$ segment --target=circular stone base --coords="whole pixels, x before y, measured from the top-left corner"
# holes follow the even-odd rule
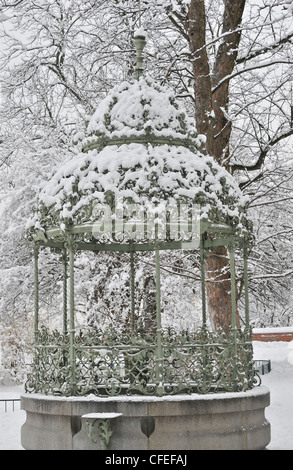
[[[265,416],[265,408],[270,404],[270,392],[264,385],[246,392],[203,395],[198,394],[160,397],[116,397],[102,398],[91,395],[84,397],[58,397],[35,394],[26,394],[21,396],[21,405],[27,416],[21,431],[21,441],[24,448],[30,450],[90,450],[106,448],[110,450],[249,450],[264,449],[270,441],[270,425]],[[103,422],[108,432],[101,433],[98,426]],[[89,427],[92,432],[89,438]]]

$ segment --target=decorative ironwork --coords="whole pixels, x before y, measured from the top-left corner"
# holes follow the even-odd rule
[[[158,111],[158,100],[165,91],[148,80],[140,80],[135,84],[122,84],[109,96],[103,106],[100,125],[89,127],[89,131],[79,144],[83,152],[73,164],[69,190],[63,191],[68,179],[61,168],[42,192],[29,236],[35,242],[35,337],[36,349],[33,369],[26,382],[26,390],[45,394],[113,396],[125,394],[158,395],[246,390],[253,387],[258,379],[253,367],[251,333],[249,326],[247,249],[252,238],[250,221],[246,218],[246,206],[236,182],[209,157],[205,157],[199,149],[203,143],[195,133],[186,114],[170,94],[167,101],[166,123]],[[126,335],[113,329],[76,331],[75,255],[77,251],[129,253],[129,304],[130,332]],[[194,333],[162,328],[164,311],[161,302],[160,253],[166,250],[178,250],[189,251],[199,256],[201,278],[202,327]],[[229,251],[231,295],[231,319],[228,332],[210,332],[207,327],[208,316],[205,271],[205,263],[208,250],[223,246]],[[39,326],[39,277],[38,254],[41,247],[56,250],[62,254],[63,272],[63,333],[51,332]],[[155,288],[151,290],[154,331],[152,335],[137,331],[135,280],[135,253],[154,253],[155,270],[152,274]],[[238,329],[235,248],[244,252],[245,330]],[[138,104],[138,109],[143,110],[136,125],[126,123],[125,116],[117,128],[112,118],[119,96],[125,103],[125,93]],[[99,154],[105,146],[115,157],[115,164],[98,166],[99,158],[91,161],[90,149],[96,149]],[[137,52],[136,75],[140,77],[142,69],[142,55],[145,39],[142,30],[135,37]],[[118,145],[120,151],[123,143],[135,158],[129,167],[116,154]],[[150,127],[149,111],[155,98],[156,103],[153,112],[157,118]],[[88,181],[89,170],[97,173],[89,188]],[[142,150],[142,158],[137,158],[137,148]],[[153,98],[142,99],[142,91]],[[125,132],[121,132],[121,125],[125,126]],[[81,184],[84,177],[87,184]]]
[[[90,439],[93,443],[96,443],[100,441],[102,449],[103,450],[107,450],[109,445],[110,439],[112,434],[111,425],[109,420],[106,419],[101,421],[99,420],[88,420],[87,423],[88,431],[88,435]]]
[[[243,391],[250,389],[257,384],[259,377],[255,375],[250,330],[237,330],[235,334],[213,333],[203,327],[192,333],[185,331],[179,333],[170,328],[161,331],[161,356],[158,356],[158,349],[155,336],[123,334],[111,329],[104,331],[93,329],[75,335],[74,353],[75,365],[70,360],[70,343],[68,335],[48,331],[44,326],[40,331],[36,348],[35,361],[32,373],[28,377],[25,388],[27,392],[33,392],[57,395],[86,395],[92,393],[103,396],[129,395],[133,394],[146,395],[174,395],[182,393],[201,393]],[[233,355],[236,347],[237,355]]]
[[[86,419],[87,433],[91,441],[95,444],[99,442],[101,446],[102,450],[108,450],[111,437],[113,433],[111,425],[111,421],[116,418],[122,416],[122,413],[90,413],[81,417]]]

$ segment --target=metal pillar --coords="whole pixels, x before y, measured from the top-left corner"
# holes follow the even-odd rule
[[[244,283],[245,303],[245,328],[249,328],[250,319],[249,318],[249,304],[248,285],[248,263],[247,246],[247,242],[245,239],[244,242],[243,256],[244,270]]]
[[[236,329],[236,313],[237,309],[236,304],[236,288],[235,267],[235,252],[234,247],[235,246],[231,245],[229,250],[230,258],[231,281],[231,296],[232,310],[231,325],[232,329]]]
[[[74,395],[76,391],[76,382],[75,359],[75,320],[74,316],[75,312],[74,297],[74,243],[73,236],[71,233],[69,236],[69,242],[68,244],[69,252],[70,288],[70,311],[69,328],[70,326],[69,335],[70,358],[71,374],[71,393]]]
[[[130,287],[131,307],[131,333],[134,334],[135,330],[135,281],[134,262],[134,253],[130,251]]]
[[[201,285],[202,305],[202,324],[205,329],[207,325],[206,305],[206,301],[205,280],[205,266],[204,245],[204,239],[202,235],[200,245],[200,254],[201,274]]]
[[[39,257],[39,248],[37,244],[34,247],[34,326],[35,344],[37,344],[38,340],[38,333],[39,313],[39,263],[38,265]]]
[[[238,360],[237,349],[237,328],[236,315],[237,311],[236,300],[236,288],[235,265],[235,250],[234,245],[232,242],[229,247],[230,262],[231,294],[232,313],[231,316],[231,329],[233,345],[233,349],[232,354],[233,354],[234,374],[234,381],[233,385],[235,392],[237,389],[237,364]]]
[[[164,392],[163,385],[163,360],[162,337],[161,314],[161,296],[160,287],[161,289],[160,282],[160,258],[159,249],[155,249],[155,254],[156,279],[156,327],[157,325],[156,334],[157,347],[156,356],[156,371],[157,391],[157,395],[162,396]]]
[[[67,321],[68,323],[67,314],[67,281],[68,277],[67,268],[67,251],[64,247],[62,259],[63,265],[63,333],[66,334],[68,330],[68,328]]]

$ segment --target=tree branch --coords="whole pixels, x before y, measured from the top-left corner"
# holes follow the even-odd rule
[[[293,36],[293,32],[276,42],[270,45],[259,49],[246,56],[241,57],[237,59],[236,60],[236,64],[240,64],[244,62],[246,62],[270,51],[277,49],[282,45],[288,43],[289,41]]]
[[[283,64],[292,65],[293,61],[283,60],[277,60],[275,61],[267,62],[263,64],[257,64],[254,66],[249,67],[241,70],[239,70],[224,77],[212,90],[213,94],[221,88],[224,84],[228,82],[233,78],[244,73],[255,70],[279,64]]]
[[[281,134],[275,138],[271,139],[266,145],[260,152],[259,156],[256,161],[253,165],[249,165],[235,164],[230,165],[230,167],[232,174],[236,171],[251,171],[260,170],[264,162],[266,157],[272,146],[276,145],[280,141],[293,135],[293,127],[283,134]]]
[[[175,13],[177,12],[172,12],[172,15],[168,15],[168,17],[169,19],[176,28],[184,38],[188,41],[189,41],[189,37],[187,31],[175,20],[174,16],[176,16],[182,23],[182,17],[179,15]]]

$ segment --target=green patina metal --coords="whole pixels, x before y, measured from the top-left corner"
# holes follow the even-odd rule
[[[63,268],[62,272],[63,276],[63,333],[66,334],[67,332],[67,325],[68,321],[67,316],[67,308],[68,310],[67,301],[67,282],[68,278],[67,265],[67,250],[64,248],[62,252],[62,264]]]
[[[39,318],[38,320],[39,312],[39,268],[38,264],[39,252],[39,248],[38,243],[36,243],[34,249],[34,290],[35,294],[34,299],[34,328],[35,342],[37,342],[38,334],[38,324]]]
[[[100,442],[102,450],[108,450],[109,445],[112,434],[112,432],[110,420],[106,419],[103,420],[97,423],[98,419],[92,422],[89,419],[87,422],[88,431],[88,435],[91,441],[94,443]]]
[[[173,395],[194,392],[198,393],[235,392],[248,390],[258,383],[254,371],[254,365],[251,359],[252,350],[250,332],[237,330],[237,341],[238,355],[234,356],[234,331],[228,336],[222,333],[213,333],[202,328],[191,334],[169,330],[161,330],[161,348],[156,345],[157,337],[138,335],[134,344],[132,335],[121,335],[109,330],[105,332],[94,330],[84,331],[75,337],[75,349],[77,361],[74,389],[72,379],[72,368],[68,357],[68,362],[64,361],[64,351],[68,351],[68,336],[55,332],[51,333],[43,327],[39,334],[39,344],[36,349],[36,356],[38,360],[38,366],[28,379],[25,391],[40,393],[69,396],[83,396],[91,393],[101,396],[132,395]]]
[[[251,329],[249,323],[247,256],[249,233],[243,230],[240,235],[232,225],[201,219],[196,239],[191,231],[187,237],[171,238],[167,220],[166,238],[160,240],[158,223],[155,224],[155,238],[150,240],[147,235],[142,239],[119,239],[112,234],[100,240],[93,238],[95,223],[68,224],[65,228],[49,226],[45,230],[36,230],[34,234],[35,316],[35,350],[34,363],[25,386],[27,392],[31,392],[69,396],[81,396],[93,393],[99,396],[129,395],[133,394],[162,396],[183,393],[213,393],[227,391],[246,391],[261,382],[254,370]],[[75,254],[82,251],[129,253],[130,260],[129,273],[130,297],[129,305],[130,319],[130,332],[122,332],[110,327],[104,330],[86,327],[77,332],[75,325]],[[199,259],[201,276],[202,326],[194,331],[177,331],[172,328],[162,328],[161,281],[160,254],[167,250],[190,250]],[[226,246],[229,251],[231,279],[232,322],[230,332],[210,331],[208,327],[205,268],[205,259],[213,247]],[[39,267],[38,258],[40,249],[52,249],[60,252],[63,266],[63,332],[49,330],[45,325],[39,325]],[[155,277],[156,323],[155,331],[141,331],[136,322],[135,268],[136,253],[154,253]],[[84,153],[93,148],[103,148],[109,145],[119,145],[135,142],[141,144],[190,146],[189,139],[167,139],[147,135],[122,139],[107,139],[97,136],[83,148]],[[245,309],[245,328],[238,328],[236,320],[236,295],[235,250],[243,250],[243,266]],[[142,67],[141,57],[145,39],[137,36],[136,41],[138,61],[136,69],[137,79],[141,75]],[[104,435],[104,443],[106,447],[110,434],[105,421],[104,429],[98,428],[98,436]],[[90,425],[90,434],[94,434],[94,427]]]
[[[134,254],[132,250],[130,253],[130,286],[131,306],[131,331],[134,336],[135,328],[135,281],[134,260]]]
[[[194,147],[194,145],[190,139],[184,138],[159,137],[152,134],[147,135],[139,136],[133,136],[117,138],[106,138],[105,136],[101,136],[97,135],[90,143],[83,147],[83,151],[87,152],[90,150],[96,149],[100,151],[107,146],[117,146],[125,144],[137,143],[145,145],[150,144],[154,146],[157,145],[167,145],[176,147],[181,146],[188,148],[192,150]]]
[[[87,432],[90,439],[95,444],[99,442],[102,450],[108,450],[109,448],[110,440],[113,433],[111,423],[112,420],[121,416],[122,416],[122,413],[90,413],[82,417],[86,419]]]
[[[164,329],[161,324],[160,274],[160,252],[164,247],[163,241],[157,246],[153,243],[148,243],[148,250],[155,253],[156,291],[156,332],[138,331],[135,324],[135,298],[134,281],[135,249],[140,245],[131,243],[127,246],[130,253],[130,276],[131,296],[130,300],[131,320],[131,330],[127,335],[110,328],[104,331],[93,328],[85,328],[76,334],[74,316],[74,252],[80,249],[79,241],[74,241],[73,233],[67,234],[68,242],[62,242],[69,254],[69,330],[67,326],[67,309],[64,302],[63,334],[57,331],[50,332],[45,326],[38,326],[38,257],[39,245],[53,247],[54,239],[48,243],[38,241],[35,253],[35,277],[36,293],[35,316],[36,342],[34,367],[26,382],[26,391],[31,392],[62,395],[85,395],[92,393],[102,396],[128,395],[133,394],[162,396],[167,394],[190,393],[204,393],[247,390],[260,383],[254,369],[248,307],[245,304],[245,314],[246,324],[244,329],[236,328],[235,255],[235,242],[233,236],[207,239],[207,231],[201,235],[200,248],[192,251],[198,254],[201,262],[202,284],[202,327],[193,332]],[[204,259],[212,246],[228,244],[230,255],[231,280],[232,322],[230,333],[208,331],[207,324]],[[248,303],[247,278],[246,239],[236,244],[244,249],[244,260],[245,298]],[[106,245],[97,243],[94,248],[98,251],[103,251]],[[67,283],[63,281],[64,299],[67,299]],[[118,246],[109,243],[108,249],[117,250]],[[64,278],[67,278],[67,270],[64,266]],[[126,246],[122,245],[120,249],[124,251]],[[58,241],[56,247],[61,248]],[[171,249],[168,242],[166,248]]]
[[[146,44],[145,37],[144,35],[139,35],[139,34],[134,37],[134,42],[136,50],[137,55],[136,60],[136,69],[135,67],[136,73],[136,79],[139,79],[143,72],[143,58],[142,56],[143,50]]]

